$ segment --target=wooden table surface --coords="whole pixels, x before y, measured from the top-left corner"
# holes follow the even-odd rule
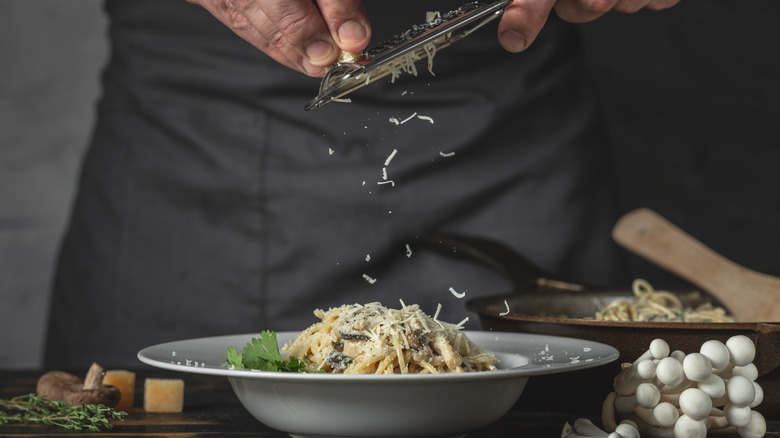
[[[137,374],[135,407],[124,420],[114,422],[114,428],[98,432],[65,430],[55,427],[36,425],[10,425],[0,426],[0,437],[40,437],[66,435],[78,436],[123,437],[259,437],[278,438],[289,437],[286,433],[274,430],[255,420],[237,400],[226,378],[178,373],[154,369],[138,369]],[[561,390],[548,387],[553,380],[543,381],[537,386],[531,378],[529,386],[516,406],[498,422],[485,428],[468,433],[469,438],[544,437],[558,438],[565,422],[571,422],[580,417],[589,417],[598,422],[593,413],[598,413],[598,408],[584,405],[581,409],[561,404],[557,407],[548,403],[540,405],[527,395],[540,390]],[[143,380],[148,377],[182,378],[185,382],[185,399],[183,413],[163,414],[145,413],[141,407],[143,398]],[[5,399],[34,391],[37,379],[41,373],[30,371],[0,371],[0,398]],[[767,437],[780,437],[780,420],[776,416],[769,423]],[[574,387],[567,391],[577,391]]]

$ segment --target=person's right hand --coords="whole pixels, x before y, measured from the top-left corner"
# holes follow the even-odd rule
[[[324,76],[326,67],[337,61],[341,51],[361,52],[370,40],[371,30],[362,0],[263,0],[186,0],[203,7],[238,35],[283,65],[313,77]]]

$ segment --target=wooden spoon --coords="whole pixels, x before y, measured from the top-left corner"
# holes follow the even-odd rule
[[[642,208],[628,213],[619,219],[613,230],[613,239],[627,249],[699,286],[716,298],[741,322],[780,322],[780,278],[750,270],[727,259],[706,246],[650,209]]]

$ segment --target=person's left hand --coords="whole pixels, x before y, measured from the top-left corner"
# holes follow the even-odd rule
[[[632,13],[645,8],[653,10],[669,9],[681,0],[518,0],[514,0],[503,13],[498,29],[499,39],[502,46],[508,51],[516,53],[525,50],[535,39],[546,22],[550,11],[554,9],[557,15],[564,20],[575,23],[579,23],[591,21],[612,10],[621,12]]]

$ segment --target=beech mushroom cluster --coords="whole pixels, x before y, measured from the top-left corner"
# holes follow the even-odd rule
[[[670,351],[669,345],[662,338],[652,341],[648,350],[632,363],[625,365],[614,381],[613,390],[606,398],[602,407],[602,420],[604,431],[593,426],[578,430],[578,420],[573,427],[565,426],[562,438],[592,437],[631,438],[642,436],[646,438],[706,438],[708,431],[716,431],[720,434],[735,434],[743,438],[762,438],[766,432],[766,422],[763,416],[753,409],[763,401],[763,389],[755,382],[759,373],[753,362],[756,352],[754,343],[747,336],[735,335],[725,342],[710,340],[701,345],[699,352],[686,354],[680,351]],[[617,430],[624,423],[635,427],[638,433],[633,436],[633,431]],[[618,418],[624,419],[621,424],[616,423]]]

